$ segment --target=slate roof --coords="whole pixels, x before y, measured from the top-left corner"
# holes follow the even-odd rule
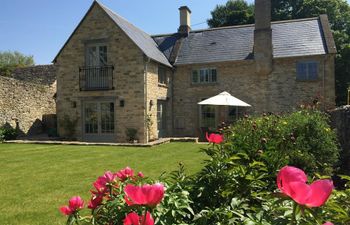
[[[145,55],[154,60],[170,67],[172,67],[168,60],[165,56],[159,49],[156,43],[151,37],[151,36],[146,33],[129,22],[106,7],[100,3],[96,3],[98,4],[102,7],[111,18],[129,37],[144,53]]]
[[[254,25],[246,25],[244,26],[235,26],[211,29],[195,31],[190,32],[189,36],[183,39],[174,65],[193,64],[232,61],[251,59],[253,55],[254,29]],[[327,49],[321,24],[318,18],[311,18],[309,19],[293,20],[276,22],[272,23],[273,49],[274,58],[293,57],[300,56],[321,55],[327,53]],[[168,59],[176,40],[176,35],[168,35],[152,36]]]
[[[151,36],[135,26],[100,3],[96,1],[94,2],[82,20],[55,58],[54,62],[82,22],[96,4],[100,6],[106,13],[144,53],[148,57],[171,68],[173,63],[175,65],[196,64],[244,60],[253,59],[254,31],[254,24],[250,25],[237,26],[191,31],[187,37],[184,37],[179,33]],[[334,41],[329,26],[327,16],[323,15],[317,18],[272,22],[273,50],[273,54],[274,58],[320,55],[336,52]]]

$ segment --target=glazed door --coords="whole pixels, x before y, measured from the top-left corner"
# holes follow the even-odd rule
[[[115,137],[115,117],[114,113],[115,109],[114,102],[85,102],[83,112],[84,119],[83,122],[84,140],[91,142],[113,142]]]
[[[164,137],[167,135],[166,132],[166,121],[167,123],[166,114],[166,101],[162,100],[158,100],[157,103],[157,118],[158,136],[159,138]]]

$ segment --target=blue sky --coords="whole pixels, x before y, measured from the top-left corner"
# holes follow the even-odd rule
[[[16,50],[28,55],[34,55],[36,64],[47,64],[51,62],[91,5],[94,0],[1,0],[0,11],[0,51],[10,50],[12,51]],[[179,17],[178,8],[183,5],[187,5],[192,11],[192,25],[205,22],[210,16],[210,12],[214,9],[217,4],[223,4],[228,0],[125,0],[101,0],[99,1],[138,27],[150,34],[155,34],[176,32],[179,25]],[[206,23],[192,27],[195,29],[207,28]],[[248,0],[249,3],[254,0]]]
[[[36,64],[46,64],[50,63],[58,52],[91,5],[94,0],[1,0],[0,11],[0,51],[10,50],[12,51],[16,50],[28,55],[34,55]],[[210,17],[210,12],[218,4],[224,4],[227,0],[131,0],[101,0],[99,1],[138,27],[150,34],[169,33],[176,32],[179,25],[179,19],[178,10],[179,6],[186,5],[190,7],[192,11],[192,24],[204,22]],[[206,28],[206,23],[192,27],[195,29]]]

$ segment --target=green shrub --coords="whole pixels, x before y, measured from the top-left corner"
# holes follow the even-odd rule
[[[204,169],[189,181],[188,186],[193,203],[192,207],[196,213],[194,219],[195,224],[288,224],[292,219],[291,214],[284,214],[293,210],[291,202],[283,202],[271,194],[276,191],[276,175],[279,169],[288,164],[297,167],[307,172],[310,177],[314,177],[318,174],[331,175],[338,160],[338,151],[335,133],[329,128],[327,116],[319,111],[309,110],[305,110],[283,115],[266,115],[259,117],[241,119],[233,127],[224,129],[225,142],[220,145],[211,145],[203,151],[211,158],[205,162]],[[320,210],[312,213],[318,213],[320,218],[333,218]],[[340,205],[336,201],[332,212],[336,212],[335,208]],[[311,221],[306,212],[306,220]]]
[[[58,133],[56,128],[52,128],[48,129],[47,134],[48,132],[48,137],[58,137]]]
[[[1,127],[0,130],[0,141],[9,140],[13,140],[17,138],[18,134],[16,130],[17,129],[11,128],[13,127],[9,127],[5,126],[7,127]]]
[[[331,175],[335,166],[338,162],[339,154],[335,132],[329,127],[327,115],[317,110],[302,110],[290,114],[280,115],[265,115],[261,117],[243,119],[237,122],[233,128],[226,133],[227,141],[226,150],[233,154],[241,152],[247,154],[251,159],[260,160],[266,163],[271,174],[285,165],[292,165],[302,169],[311,174],[319,173]]]
[[[185,178],[183,165],[180,165],[180,169],[172,173],[170,178],[161,182],[156,182],[144,177],[140,171],[138,175],[134,175],[134,171],[128,167],[115,173],[108,171],[102,176],[98,177],[93,184],[94,189],[90,191],[92,196],[91,200],[88,204],[89,212],[80,214],[80,211],[84,208],[82,199],[78,196],[71,198],[69,205],[60,207],[61,213],[67,216],[67,225],[79,224],[104,225],[108,224],[113,225],[131,224],[125,222],[126,218],[131,218],[131,214],[136,213],[138,222],[133,224],[165,225],[176,224],[186,225],[186,220],[190,220],[193,215],[193,211],[190,206],[189,193],[183,189],[181,183]],[[152,219],[147,220],[141,216],[146,214],[147,211]],[[81,215],[91,214],[86,217]],[[148,183],[154,183],[152,186]],[[129,189],[128,195],[126,189]]]
[[[61,121],[61,124],[64,129],[64,136],[69,139],[74,140],[75,140],[76,129],[77,123],[78,125],[79,118],[71,118],[70,116],[66,115],[64,115]]]
[[[241,214],[255,214],[260,210],[264,200],[271,194],[269,190],[273,190],[274,183],[269,183],[275,176],[275,174],[269,174],[267,167],[263,162],[252,160],[246,153],[228,154],[227,147],[227,143],[220,145],[214,145],[204,150],[211,158],[207,161],[203,170],[190,180],[188,184],[193,202],[193,207],[196,213],[195,218],[195,224],[219,224],[218,221],[222,224],[242,224],[243,221],[233,213],[234,209],[239,208]]]
[[[0,130],[0,143],[4,141],[5,139],[4,140],[4,135],[1,129]]]
[[[132,142],[136,140],[137,136],[137,129],[131,128],[127,128],[126,131],[126,135],[129,142]]]

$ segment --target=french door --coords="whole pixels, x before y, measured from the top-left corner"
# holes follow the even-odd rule
[[[86,53],[86,66],[95,67],[99,67],[107,65],[107,46],[104,44],[93,44],[95,45],[91,45],[87,46]]]
[[[95,44],[93,45],[88,45],[86,49],[86,67],[84,71],[85,71],[85,87],[88,89],[99,89],[108,88],[110,80],[109,81],[107,62],[107,46],[104,44]]]
[[[167,135],[166,132],[166,125],[167,121],[166,112],[166,104],[167,102],[163,100],[158,100],[157,103],[157,119],[158,135],[159,139],[160,137],[164,137]]]
[[[100,142],[107,141],[113,141],[115,137],[115,106],[114,102],[95,102],[85,102],[83,109],[83,125],[84,137],[85,141]]]

